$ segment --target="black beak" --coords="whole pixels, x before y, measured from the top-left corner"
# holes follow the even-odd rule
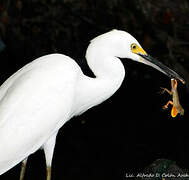
[[[185,84],[185,80],[175,72],[166,66],[164,65],[160,62],[154,58],[149,55],[145,55],[138,53],[139,57],[140,56],[147,61],[146,64],[150,65],[160,71],[165,74],[172,79],[175,79],[180,81],[184,84]]]

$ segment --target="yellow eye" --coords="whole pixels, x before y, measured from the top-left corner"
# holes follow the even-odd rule
[[[133,43],[131,46],[131,49],[134,50],[137,48],[137,45]]]

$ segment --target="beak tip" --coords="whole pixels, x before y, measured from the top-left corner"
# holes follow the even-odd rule
[[[185,80],[181,78],[171,78],[171,80],[174,80],[175,79],[179,81],[183,84],[185,84]]]
[[[172,79],[176,79],[183,83],[184,84],[185,84],[185,80],[181,77],[175,72],[161,63],[161,62],[158,61],[154,58],[147,54],[143,54],[139,53],[137,54],[143,58],[143,59],[147,60],[148,64],[150,63],[152,67],[153,66],[154,67],[165,74]]]
[[[180,81],[184,84],[185,84],[185,80],[181,79]]]

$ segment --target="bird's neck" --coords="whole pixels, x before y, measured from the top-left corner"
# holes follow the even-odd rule
[[[120,59],[108,54],[112,54],[105,51],[97,52],[96,50],[92,48],[93,49],[88,48],[86,56],[87,61],[90,68],[93,72],[96,77],[94,78],[93,78],[83,75],[83,79],[82,77],[78,86],[76,95],[77,109],[75,113],[76,115],[80,114],[84,112],[90,108],[99,104],[107,99],[115,93],[119,88],[123,81],[125,75],[125,71],[124,67],[121,62]]]

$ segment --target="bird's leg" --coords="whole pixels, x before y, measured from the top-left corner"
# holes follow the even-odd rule
[[[57,132],[53,135],[53,136],[49,138],[47,142],[45,143],[43,147],[44,149],[46,161],[46,164],[47,176],[46,180],[51,180],[51,167],[53,155],[55,144]]]
[[[172,95],[172,92],[166,88],[162,88],[161,86],[161,91],[162,89],[161,94],[164,94],[166,92],[171,95]]]
[[[20,180],[24,180],[25,170],[26,170],[27,158],[25,158],[22,162],[20,176]]]
[[[172,101],[168,101],[167,104],[166,104],[161,108],[166,109],[167,109],[169,104],[173,105],[173,102]]]
[[[46,169],[47,171],[47,178],[45,179],[50,180],[51,180],[51,166],[48,167],[48,165]]]

